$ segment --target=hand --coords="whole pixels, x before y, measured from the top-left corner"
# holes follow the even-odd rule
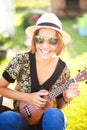
[[[29,94],[30,98],[29,96],[29,103],[33,105],[34,107],[38,109],[43,108],[46,104],[47,99],[43,98],[43,97],[48,95],[48,91],[46,90],[40,90],[40,91]]]
[[[80,87],[78,83],[76,82],[71,84],[70,84],[69,88],[65,91],[63,93],[64,99],[68,102],[73,98],[77,96],[79,96],[80,92]]]

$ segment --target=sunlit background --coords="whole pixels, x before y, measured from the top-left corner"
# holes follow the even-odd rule
[[[0,0],[0,76],[11,58],[17,53],[21,52],[22,51],[28,51],[28,46],[30,43],[30,39],[26,36],[24,31],[26,27],[35,24],[36,20],[45,12],[53,12],[59,17],[62,22],[63,26],[63,29],[70,34],[73,40],[73,43],[67,46],[63,53],[59,56],[65,61],[66,61],[71,71],[72,78],[76,76],[78,72],[78,70],[83,70],[86,66],[87,68],[87,0]],[[67,130],[87,130],[87,98],[86,100],[87,94],[87,83],[86,85],[84,81],[80,83],[81,89],[81,94],[71,102],[69,106],[63,110],[67,117],[68,121],[68,123]],[[11,100],[5,99],[4,103],[5,105],[9,105],[10,101]],[[87,78],[87,73],[86,76]]]

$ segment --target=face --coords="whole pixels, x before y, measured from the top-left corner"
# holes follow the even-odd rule
[[[40,28],[39,32],[35,37],[35,42],[36,50],[36,54],[43,59],[48,59],[53,57],[53,54],[55,54],[58,47],[58,39],[56,35],[56,31],[52,29],[48,29],[45,28],[41,29]]]

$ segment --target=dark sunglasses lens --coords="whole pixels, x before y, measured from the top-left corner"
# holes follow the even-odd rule
[[[49,41],[49,43],[54,45],[57,44],[58,40],[57,38],[50,38]]]
[[[36,42],[41,43],[45,42],[44,41],[44,38],[43,38],[39,36],[35,36],[35,38]]]

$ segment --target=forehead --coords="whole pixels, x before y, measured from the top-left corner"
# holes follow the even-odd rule
[[[56,36],[56,30],[48,28],[42,28],[39,30],[39,34],[45,35],[48,36],[46,35],[52,36]]]

